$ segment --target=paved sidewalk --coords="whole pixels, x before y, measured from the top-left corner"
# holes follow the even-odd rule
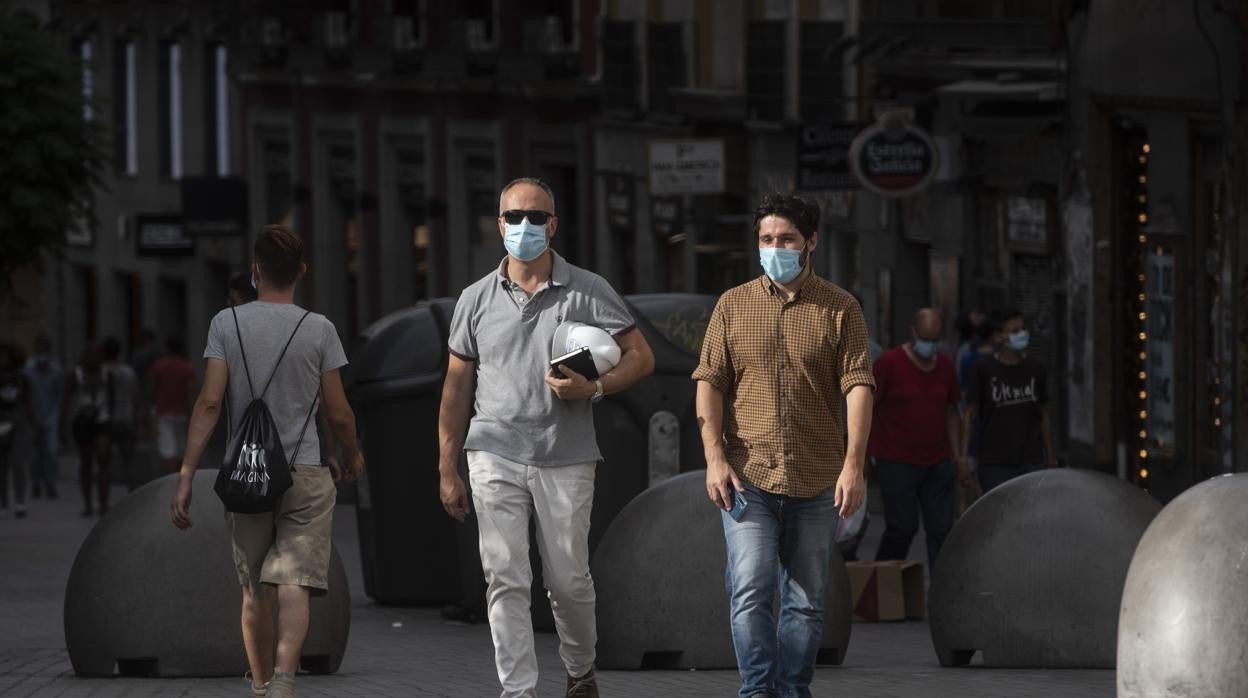
[[[243,679],[81,679],[73,675],[64,647],[62,607],[66,581],[77,548],[95,521],[79,517],[80,505],[73,482],[65,482],[60,501],[34,500],[28,519],[0,521],[0,696],[235,696],[248,694]],[[364,596],[353,508],[341,506],[335,519],[335,541],[347,567],[353,598],[351,637],[340,673],[332,676],[301,676],[297,683],[300,695],[451,696],[497,696],[489,628],[443,622],[436,609],[380,607]],[[1113,696],[1115,687],[1113,671],[1021,671],[941,668],[934,657],[925,623],[856,624],[844,666],[816,670],[815,696],[864,697],[1034,696],[1039,697]],[[737,685],[736,671],[602,671],[599,682],[604,696],[734,696]],[[557,657],[557,637],[539,632],[537,640],[542,676],[539,688],[541,696],[562,696],[562,670]],[[873,525],[877,538],[883,518]]]

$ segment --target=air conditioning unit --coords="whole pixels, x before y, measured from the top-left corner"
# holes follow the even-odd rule
[[[416,49],[419,43],[419,38],[417,34],[415,18],[409,16],[395,16],[392,22],[392,48],[397,51],[410,51]]]
[[[471,51],[484,51],[492,48],[492,43],[488,37],[486,20],[482,19],[471,19],[466,22],[466,42],[467,48]]]
[[[277,17],[273,16],[266,16],[261,21],[261,42],[262,46],[272,48],[284,46],[285,42],[285,38],[281,20]]]
[[[345,48],[348,42],[348,20],[346,12],[328,12],[325,17],[325,41],[327,47],[336,49]]]

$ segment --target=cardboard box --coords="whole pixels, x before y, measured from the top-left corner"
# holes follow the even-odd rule
[[[923,565],[917,561],[856,561],[846,563],[851,587],[853,619],[859,622],[889,621],[924,618],[926,610]]]

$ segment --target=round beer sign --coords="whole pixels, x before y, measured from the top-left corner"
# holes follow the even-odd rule
[[[938,160],[936,147],[926,133],[911,125],[892,121],[871,126],[865,129],[854,139],[850,149],[850,164],[854,174],[865,188],[886,197],[906,197],[917,193],[928,185],[936,173]]]

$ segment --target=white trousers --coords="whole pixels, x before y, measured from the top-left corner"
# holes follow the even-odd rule
[[[532,573],[529,556],[529,521],[535,515],[538,547],[543,566],[542,572],[560,642],[560,655],[568,674],[580,677],[592,669],[596,649],[595,594],[589,568],[588,542],[596,463],[541,468],[524,465],[484,451],[468,451],[467,456],[473,501],[480,531],[480,553],[487,586],[488,615],[495,649],[496,667],[504,698],[535,698],[538,670],[531,616]]]

